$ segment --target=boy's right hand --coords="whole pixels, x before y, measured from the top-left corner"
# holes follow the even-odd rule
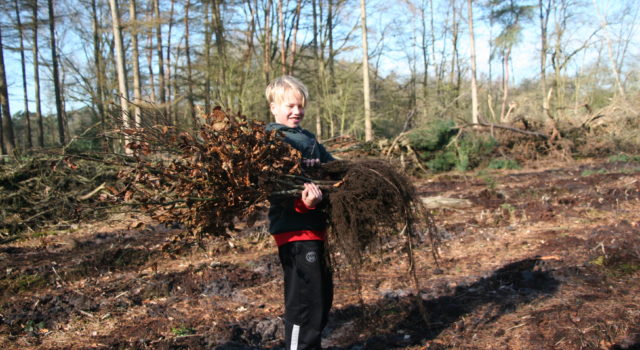
[[[307,208],[312,209],[316,207],[322,200],[323,197],[322,192],[316,184],[312,183],[304,183],[304,189],[302,193],[301,199]]]

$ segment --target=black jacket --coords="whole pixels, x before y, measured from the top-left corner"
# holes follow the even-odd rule
[[[289,197],[284,198],[275,196],[270,198],[269,220],[270,224],[269,228],[269,232],[273,234],[303,230],[313,230],[317,231],[326,229],[327,218],[320,208],[304,213],[299,213],[294,210],[294,200]],[[314,135],[310,132],[301,128],[290,128],[284,125],[276,123],[270,123],[266,126],[266,130],[277,130],[282,132],[285,141],[302,153],[303,158],[308,159],[319,159],[323,163],[335,160],[322,145],[318,143]]]

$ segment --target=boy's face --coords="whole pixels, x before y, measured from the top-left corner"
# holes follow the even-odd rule
[[[279,102],[272,102],[270,105],[270,109],[275,118],[276,122],[291,128],[298,127],[304,117],[304,105],[302,95],[294,90],[287,90]]]

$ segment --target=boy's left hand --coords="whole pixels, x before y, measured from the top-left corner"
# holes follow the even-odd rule
[[[320,159],[316,158],[314,159],[303,159],[303,165],[307,167],[311,167],[316,166],[320,164]]]

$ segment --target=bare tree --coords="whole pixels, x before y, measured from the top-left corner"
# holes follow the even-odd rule
[[[472,107],[472,123],[476,125],[479,121],[478,114],[478,92],[476,74],[476,59],[475,36],[474,30],[473,7],[473,0],[467,0],[468,12],[468,21],[470,41],[470,49],[471,71],[471,85]]]
[[[136,0],[129,0],[129,7],[130,21],[129,28],[131,36],[132,58],[133,74],[134,114],[133,112],[134,120],[134,125],[141,125],[141,114],[140,105],[142,101],[141,96],[141,86],[139,62],[139,50],[138,39],[139,25],[137,18]]]
[[[552,6],[552,0],[538,0],[540,28],[541,32],[540,37],[541,41],[540,62],[540,83],[542,95],[542,102],[543,110],[549,111],[548,99],[546,98],[547,94],[546,65],[548,50],[548,23]]]
[[[625,96],[625,91],[621,81],[620,72],[616,59],[614,57],[612,41],[611,36],[609,32],[607,19],[601,12],[596,0],[592,0],[595,9],[601,22],[601,27],[604,31],[607,44],[608,54],[612,72],[614,75],[618,92],[624,99]]]
[[[366,15],[366,0],[360,0],[361,13],[362,43],[363,58],[362,61],[363,85],[364,101],[364,121],[365,141],[369,141],[373,140],[373,134],[371,116],[370,98],[369,75],[368,49]]]
[[[192,69],[190,49],[190,29],[189,25],[190,23],[189,12],[191,3],[190,0],[186,0],[185,7],[184,28],[185,26],[185,55],[186,59],[187,81],[187,98],[189,105],[189,114],[194,126],[197,125],[195,109],[192,73]]]
[[[172,88],[171,53],[171,43],[173,23],[174,10],[175,4],[175,0],[170,0],[170,6],[168,22],[167,38],[166,57],[166,75],[165,77],[167,93],[167,104],[166,109],[167,117],[171,120],[174,125],[176,125],[177,119],[177,115],[175,114],[175,110],[172,106],[173,96]]]
[[[27,146],[29,149],[33,147],[32,140],[32,130],[31,126],[29,109],[28,100],[25,57],[24,50],[24,45],[23,28],[21,20],[20,9],[19,5],[18,0],[14,0],[14,4],[16,17],[16,21],[19,38],[19,49],[21,61],[21,68],[23,87],[23,96],[24,100],[25,116],[27,132]]]
[[[57,121],[58,121],[58,133],[60,145],[65,145],[64,112],[62,102],[61,89],[59,72],[57,51],[55,33],[55,20],[53,0],[48,0],[49,20],[50,39],[51,51],[51,57],[53,69],[53,77],[55,97]]]
[[[124,62],[124,50],[122,40],[121,29],[117,0],[109,0],[109,4],[111,9],[112,21],[112,27],[114,38],[114,42],[116,58],[116,65],[120,98],[121,120],[123,129],[129,128],[129,118],[128,93],[126,76]],[[125,152],[128,153],[132,151],[126,147],[127,139],[125,136]]]
[[[15,148],[15,142],[12,122],[9,103],[8,86],[7,87],[6,73],[4,59],[4,47],[2,41],[2,29],[0,25],[0,106],[2,110],[2,128],[0,131],[2,138],[0,141],[2,145],[2,154],[6,154],[13,155]]]
[[[165,79],[164,60],[163,55],[162,32],[162,20],[160,14],[160,9],[159,0],[153,0],[153,7],[156,24],[156,39],[158,62],[159,93],[160,102],[163,110],[166,104],[166,84]]]
[[[31,4],[32,6],[32,36],[33,38],[32,49],[34,77],[34,88],[36,111],[36,116],[38,123],[38,146],[42,148],[44,145],[44,128],[43,117],[41,107],[40,89],[39,66],[38,28],[38,0],[32,0]]]
[[[499,53],[502,58],[502,87],[503,93],[500,117],[500,121],[504,121],[506,117],[506,108],[509,90],[509,61],[513,47],[520,41],[520,36],[523,29],[522,23],[532,18],[533,7],[529,5],[519,5],[512,0],[490,0],[488,4],[491,8],[491,12],[490,17],[495,20],[503,26],[501,32],[495,39],[495,48],[499,50]]]

